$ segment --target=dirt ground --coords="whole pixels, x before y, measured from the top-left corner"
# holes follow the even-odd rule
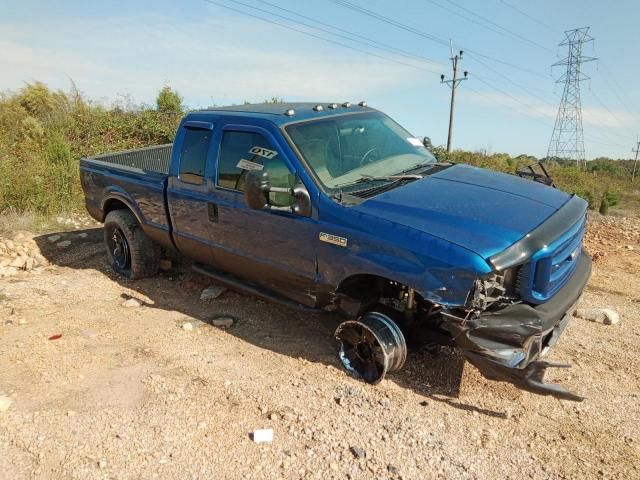
[[[381,478],[400,479],[640,478],[640,281],[640,223],[636,219],[592,219],[587,245],[596,257],[592,279],[580,305],[584,307],[615,307],[623,319],[615,326],[574,319],[549,359],[573,364],[573,368],[554,370],[552,378],[588,398],[580,404],[522,392],[510,385],[488,381],[451,350],[435,358],[412,353],[405,368],[374,387],[349,377],[338,363],[332,333],[339,321],[336,316],[303,314],[230,291],[209,302],[200,301],[200,292],[211,282],[181,266],[152,279],[133,282],[117,277],[107,265],[98,227],[58,233],[72,244],[64,249],[47,242],[48,234],[34,237],[51,266],[0,279],[0,395],[12,400],[6,411],[0,411],[0,479],[150,479]],[[249,433],[258,428],[273,428],[274,441],[255,445]],[[229,315],[237,322],[227,329],[211,326],[212,318]],[[129,298],[139,299],[141,307],[126,308],[121,304]]]

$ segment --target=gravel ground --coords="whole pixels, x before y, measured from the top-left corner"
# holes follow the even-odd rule
[[[0,478],[145,479],[383,478],[396,479],[454,478],[485,479],[508,478],[640,478],[640,398],[639,350],[640,344],[640,222],[629,219],[597,219],[591,223],[587,245],[597,255],[592,279],[580,307],[615,307],[623,319],[615,326],[574,319],[549,359],[573,364],[573,368],[552,371],[552,379],[589,398],[579,403],[538,396],[484,378],[453,351],[445,351],[436,358],[412,353],[405,368],[374,387],[350,378],[339,365],[332,333],[339,321],[335,316],[310,316],[231,292],[206,302],[199,300],[201,291],[212,283],[181,267],[144,281],[130,282],[116,276],[108,269],[98,228],[59,233],[72,244],[67,249],[47,246],[46,236],[35,237],[51,266],[0,280]],[[274,429],[273,443],[254,444],[249,433],[261,427]],[[233,327],[215,327],[222,316],[235,320]]]

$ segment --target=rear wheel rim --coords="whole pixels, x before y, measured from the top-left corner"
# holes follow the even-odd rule
[[[108,247],[113,259],[114,264],[118,269],[123,270],[127,269],[130,265],[131,261],[129,245],[122,229],[116,226],[112,230],[107,240]]]

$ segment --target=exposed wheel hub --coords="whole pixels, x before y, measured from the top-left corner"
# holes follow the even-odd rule
[[[388,316],[378,312],[369,312],[359,319],[346,321],[340,324],[335,332],[335,336],[340,342],[339,357],[345,368],[352,374],[370,383],[375,384],[379,383],[387,373],[400,369],[404,365],[407,354],[407,348],[405,339],[399,327]]]

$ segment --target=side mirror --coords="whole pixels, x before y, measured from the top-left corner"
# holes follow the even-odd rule
[[[268,194],[270,190],[269,177],[267,172],[258,170],[253,170],[248,172],[245,178],[245,199],[248,206],[253,209],[263,209],[268,207]]]
[[[427,136],[423,137],[423,141],[422,142],[425,148],[426,148],[430,151],[431,151],[433,147],[432,144],[430,137],[425,137]]]
[[[245,200],[248,206],[253,209],[264,210],[284,211],[296,214],[302,216],[311,216],[311,203],[310,196],[305,186],[297,179],[293,188],[273,187],[270,184],[269,176],[268,172],[264,171],[253,170],[248,172],[245,179]],[[269,200],[269,193],[285,193],[291,195],[294,201],[291,206],[282,206],[272,205]]]

